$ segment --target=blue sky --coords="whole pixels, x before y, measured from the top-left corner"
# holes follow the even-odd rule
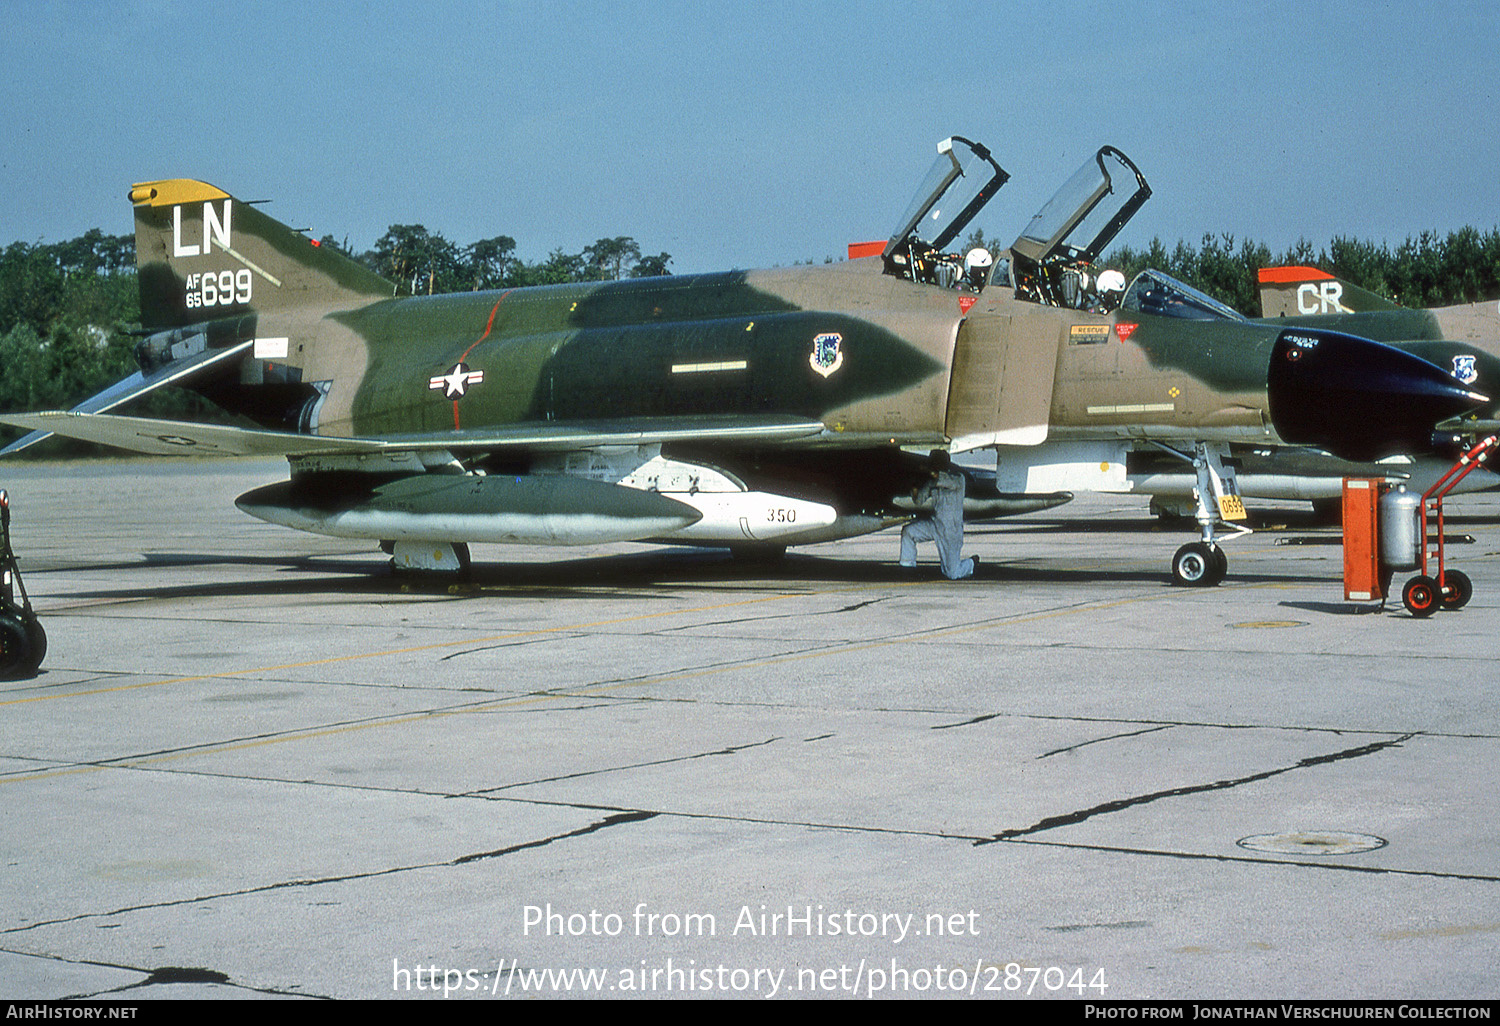
[[[1155,194],[1118,242],[1139,246],[1228,232],[1284,249],[1304,237],[1321,247],[1336,234],[1396,244],[1423,231],[1500,225],[1500,6],[1477,3],[1085,3],[561,2],[192,2],[188,0],[1,0],[0,241],[60,241],[91,228],[130,232],[129,183],[161,177],[203,178],[291,224],[368,248],[390,223],[421,223],[460,244],[506,233],[529,261],[559,247],[574,253],[602,236],[632,235],[646,252],[671,252],[676,272],[767,266],[841,255],[847,242],[887,236],[944,136],[957,133],[989,144],[1013,178],[978,224],[1009,241],[1051,193],[1099,144],[1117,145],[1141,166]]]

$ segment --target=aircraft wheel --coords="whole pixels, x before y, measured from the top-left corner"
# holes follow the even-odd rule
[[[1403,588],[1402,595],[1403,604],[1414,617],[1425,618],[1435,612],[1439,604],[1439,591],[1437,583],[1433,578],[1423,575],[1419,575],[1409,580]]]
[[[1472,597],[1473,587],[1467,575],[1457,570],[1445,569],[1443,573],[1443,584],[1440,600],[1442,608],[1454,610],[1464,607]]]
[[[0,679],[10,680],[27,678],[34,675],[45,652],[45,636],[38,623],[34,631],[25,619],[10,610],[4,610],[0,615]],[[35,641],[39,636],[41,641],[40,647]]]
[[[31,668],[32,674],[40,666],[45,657],[47,649],[47,636],[39,621],[33,618],[27,621],[27,631],[32,647],[32,656],[33,662]]]
[[[1222,581],[1227,574],[1228,568],[1228,562],[1227,555],[1221,547],[1215,545],[1211,547],[1215,555],[1217,564],[1217,579],[1215,583]]]
[[[1173,557],[1172,568],[1174,582],[1180,585],[1195,587],[1208,587],[1216,585],[1222,580],[1227,570],[1227,559],[1217,547],[1203,542],[1194,542],[1181,547]]]

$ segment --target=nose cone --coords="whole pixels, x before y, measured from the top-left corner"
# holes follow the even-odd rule
[[[1274,430],[1287,443],[1314,446],[1351,461],[1373,460],[1399,453],[1425,453],[1431,449],[1433,429],[1437,422],[1466,413],[1491,401],[1487,396],[1473,391],[1435,365],[1401,350],[1360,337],[1328,331],[1297,328],[1283,331],[1273,345],[1267,381],[1269,409]]]

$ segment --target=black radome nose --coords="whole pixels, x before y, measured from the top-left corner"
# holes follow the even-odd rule
[[[1285,329],[1273,344],[1267,381],[1269,408],[1273,427],[1285,443],[1313,446],[1350,461],[1369,461],[1400,453],[1425,453],[1431,450],[1435,424],[1489,403],[1488,396],[1470,390],[1440,367],[1398,349],[1361,337],[1326,330]]]

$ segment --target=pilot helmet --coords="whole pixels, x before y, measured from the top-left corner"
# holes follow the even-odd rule
[[[963,271],[965,280],[976,290],[980,289],[988,280],[994,263],[994,258],[988,250],[982,247],[975,247],[966,254],[963,263]]]
[[[1100,273],[1096,280],[1097,290],[1102,293],[1122,292],[1125,288],[1126,283],[1123,275],[1119,270],[1109,269]]]

